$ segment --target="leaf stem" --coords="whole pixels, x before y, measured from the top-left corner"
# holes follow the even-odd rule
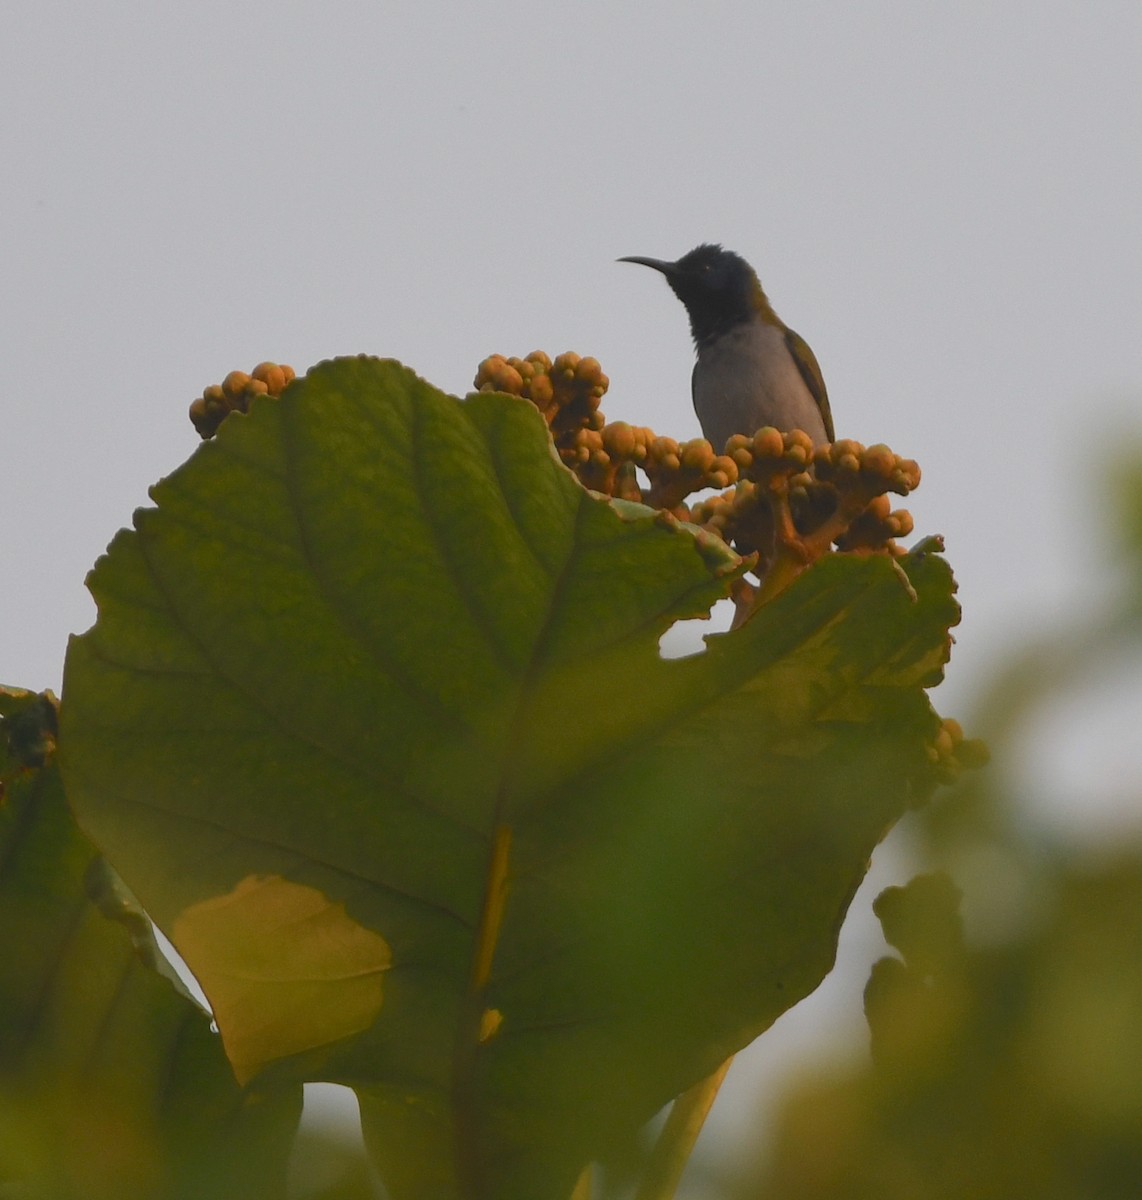
[[[486,889],[472,971],[472,994],[478,993],[488,981],[497,944],[504,911],[507,889],[507,878],[511,844],[511,828],[501,824],[495,831]]]
[[[458,1169],[464,1195],[481,1196],[488,1194],[483,1179],[485,1167],[479,1148],[473,1082],[477,1051],[481,1043],[494,1034],[502,1015],[485,1007],[484,992],[490,978],[506,903],[512,838],[511,827],[500,823],[494,830],[466,1003],[457,1025],[452,1074],[452,1103],[455,1116],[455,1140]]]
[[[660,1135],[652,1151],[647,1168],[635,1200],[672,1200],[697,1139],[733,1059],[731,1055],[712,1074],[676,1098]]]

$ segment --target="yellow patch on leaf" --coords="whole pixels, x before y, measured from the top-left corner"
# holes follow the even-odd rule
[[[245,1083],[271,1061],[334,1042],[370,1027],[382,1005],[382,977],[393,961],[386,939],[351,920],[342,903],[334,903],[316,889],[272,875],[245,877],[228,893],[189,906],[174,923],[172,940],[209,998],[228,1058],[240,1083]]]

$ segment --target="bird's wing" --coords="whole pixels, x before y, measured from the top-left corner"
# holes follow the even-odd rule
[[[821,370],[815,355],[809,346],[796,332],[787,328],[785,332],[785,341],[797,367],[819,410],[830,442],[835,441],[835,436],[831,410]]]

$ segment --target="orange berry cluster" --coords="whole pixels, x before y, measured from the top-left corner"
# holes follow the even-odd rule
[[[543,351],[534,351],[524,359],[492,355],[479,365],[474,383],[476,390],[502,392],[529,399],[546,419],[561,455],[574,445],[576,435],[583,430],[599,431],[604,423],[598,404],[610,384],[595,358],[584,358],[572,352],[561,354],[553,360]]]
[[[650,485],[639,498],[651,506],[666,509],[689,521],[690,514],[683,501],[693,492],[712,487],[728,488],[738,480],[737,466],[727,455],[717,455],[708,441],[698,438],[680,443],[671,438],[658,436],[648,429],[628,427],[623,421],[605,425],[602,432],[604,448],[614,457],[623,456],[628,442],[633,441],[633,452],[620,460],[632,462],[643,471]]]
[[[728,487],[737,479],[734,464],[724,456],[716,456],[706,440],[697,439],[681,444],[670,438],[659,437],[651,430],[620,421],[607,424],[598,405],[610,384],[596,359],[567,352],[553,359],[540,350],[521,358],[494,355],[480,363],[474,383],[478,391],[500,391],[530,399],[546,418],[561,460],[590,488],[604,494],[642,501],[689,518],[683,502],[691,492],[710,487]],[[641,489],[634,470],[642,469],[650,483],[650,489]]]
[[[905,495],[919,484],[919,467],[882,445],[864,446],[847,438],[816,449],[808,435],[800,431],[782,433],[771,427],[730,438],[721,454],[701,437],[682,443],[622,421],[606,423],[598,405],[608,383],[596,359],[566,353],[553,360],[539,350],[522,359],[494,355],[480,364],[475,381],[478,390],[507,392],[530,399],[546,417],[562,460],[594,491],[644,502],[709,529],[747,553],[758,552],[762,567],[778,553],[787,552],[807,563],[833,546],[848,551],[899,553],[892,540],[912,532],[912,518],[906,510],[892,510],[886,493]],[[731,489],[688,508],[687,496],[708,488]],[[649,486],[641,487],[636,472],[641,470]]]
[[[205,440],[214,436],[223,419],[233,411],[246,412],[252,399],[260,395],[280,397],[285,388],[296,376],[292,367],[263,361],[249,374],[236,370],[227,375],[221,385],[209,385],[200,397],[192,402],[189,409],[189,416],[200,436]]]
[[[892,540],[912,532],[912,518],[906,510],[892,511],[886,493],[907,494],[919,485],[920,473],[916,462],[898,457],[885,445],[865,446],[847,439],[814,448],[809,436],[799,430],[784,433],[766,426],[750,437],[735,435],[728,440],[725,450],[737,468],[739,482],[737,488],[694,505],[690,518],[738,545],[745,552],[759,552],[763,566],[774,556],[785,552],[808,562],[827,552],[834,543],[844,551],[899,553]]]
[[[606,495],[643,502],[692,523],[734,545],[743,556],[754,556],[753,572],[764,581],[761,593],[743,580],[738,583],[739,607],[763,601],[812,561],[831,551],[901,555],[894,539],[911,534],[914,522],[907,510],[892,510],[887,494],[906,495],[919,484],[920,473],[915,461],[901,458],[884,445],[866,446],[848,439],[817,447],[806,433],[765,427],[751,436],[734,435],[720,453],[703,438],[680,443],[623,421],[606,423],[598,406],[608,382],[596,359],[566,353],[553,360],[538,350],[523,359],[494,355],[480,364],[474,384],[478,390],[507,392],[531,400],[546,418],[561,459],[587,487]],[[711,487],[722,493],[688,505],[688,496]]]
[[[643,502],[655,507],[672,512],[681,519],[690,520],[690,513],[683,501],[691,492],[711,487],[729,487],[737,478],[736,465],[725,456],[716,456],[704,438],[680,443],[671,438],[658,436],[652,430],[618,421],[606,424],[599,430],[587,429],[577,431],[563,458],[587,486],[602,493]],[[644,489],[639,486],[636,470],[642,470],[650,486]]]

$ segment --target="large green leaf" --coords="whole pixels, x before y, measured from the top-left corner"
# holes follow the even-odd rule
[[[686,660],[663,661],[657,640],[675,619],[705,613],[739,567],[732,553],[635,505],[619,508],[585,491],[554,457],[540,416],[524,401],[487,394],[456,402],[394,363],[357,359],[332,361],[237,419],[152,492],[156,505],[116,538],[90,579],[100,619],[68,652],[62,741],[68,792],[82,819],[204,984],[238,1073],[351,1082],[361,1096],[366,1136],[396,1200],[478,1197],[563,1200],[581,1165],[747,1042],[817,984],[832,964],[838,927],[875,843],[930,784],[928,744],[938,725],[922,688],[938,681],[956,612],[948,567],[932,553],[891,561],[837,556],[821,563],[739,629]]]
[[[1,1193],[55,1200],[186,1200],[284,1196],[286,1162],[301,1106],[300,1087],[239,1089],[206,1012],[180,987],[154,942],[150,925],[71,818],[49,753],[54,710],[44,697],[0,688],[0,1179],[17,1190]]]

